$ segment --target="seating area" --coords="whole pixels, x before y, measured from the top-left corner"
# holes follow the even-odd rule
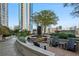
[[[46,41],[47,42],[37,42],[34,40],[38,39],[34,36],[30,37],[28,37],[28,41],[31,43],[34,43],[32,44],[38,47],[43,48],[45,50],[46,50],[56,53],[57,56],[78,56],[79,55],[79,51],[77,50],[79,50],[78,46],[79,44],[76,38],[72,38],[64,39],[60,39],[56,36],[47,38],[48,37],[45,37]]]
[[[45,49],[46,51],[46,47],[41,44],[42,43],[36,42],[37,37],[36,39],[35,36],[29,36],[31,37],[27,37],[27,41],[30,43],[31,43],[35,46]],[[43,46],[44,47],[42,47],[42,46]]]
[[[78,46],[75,39],[71,38],[73,39],[70,38],[68,42],[66,44],[66,49],[69,50],[73,51],[77,51],[78,48],[76,47]]]
[[[67,40],[63,39],[59,39],[56,37],[54,37],[50,39],[50,44],[49,42],[50,47],[57,47],[61,48],[65,50],[74,51],[74,52],[78,51],[78,43],[76,39],[77,38],[68,38]]]
[[[34,45],[38,47],[40,47],[40,44],[36,42],[33,42]]]

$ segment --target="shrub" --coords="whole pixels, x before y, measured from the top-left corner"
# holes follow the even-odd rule
[[[6,37],[12,35],[10,33],[10,29],[9,28],[5,26],[1,26],[0,29],[0,34],[4,36],[2,37]]]
[[[23,31],[17,33],[18,38],[20,41],[25,43],[26,42],[25,37],[30,34],[29,33],[27,30],[23,30]]]
[[[49,35],[53,36],[56,36],[58,34],[56,33],[53,33]]]
[[[51,37],[53,37],[59,36],[59,33],[53,33],[49,35],[51,35]]]
[[[75,34],[68,34],[68,37],[75,38],[76,37]]]
[[[16,34],[17,36],[21,36],[26,37],[28,35],[28,31],[25,30],[17,33]]]
[[[25,37],[18,37],[18,38],[20,41],[25,43],[26,42]]]
[[[65,33],[60,33],[59,32],[58,37],[62,39],[67,39],[68,37],[69,36]]]
[[[76,37],[75,34],[71,33],[67,33],[61,32],[62,33],[58,33],[57,36],[62,39],[74,38]]]
[[[26,36],[31,34],[31,32],[26,30],[19,31],[21,30],[19,29],[15,29],[13,32],[13,34],[19,37],[20,36],[26,37]]]
[[[11,34],[3,34],[3,37],[7,37],[12,35]]]

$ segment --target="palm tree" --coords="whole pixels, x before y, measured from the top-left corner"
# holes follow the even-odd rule
[[[39,13],[37,12],[36,12],[32,14],[32,21],[33,19],[34,23],[38,24],[36,25],[39,26],[41,22],[41,17]]]
[[[38,25],[42,26],[42,30],[44,27],[44,33],[46,33],[46,30],[47,26],[52,25],[50,24],[55,24],[53,25],[57,24],[58,18],[55,13],[50,10],[43,10],[39,12],[35,12],[32,16],[33,21],[37,24],[38,27]]]
[[[71,15],[78,17],[79,17],[79,3],[66,3],[65,2],[64,7],[68,7],[69,6],[73,7],[73,11],[72,9]]]

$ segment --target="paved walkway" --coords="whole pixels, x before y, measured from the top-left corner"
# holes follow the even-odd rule
[[[14,37],[10,37],[12,38],[4,42],[0,42],[0,56],[22,56],[22,54],[21,54],[16,50],[15,45],[16,38]],[[48,50],[55,53],[57,57],[58,56],[79,56],[79,53],[77,53],[65,50],[60,48],[50,47],[49,46]]]
[[[0,56],[22,56],[15,48],[15,44],[16,38],[12,37],[12,38],[4,42],[0,42]]]
[[[56,56],[79,56],[79,52],[74,52],[62,49],[63,48],[55,47],[48,47],[48,50],[56,54]]]

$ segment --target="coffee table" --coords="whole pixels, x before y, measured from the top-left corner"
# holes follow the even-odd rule
[[[61,48],[65,48],[65,46],[66,42],[59,42],[59,47]]]

